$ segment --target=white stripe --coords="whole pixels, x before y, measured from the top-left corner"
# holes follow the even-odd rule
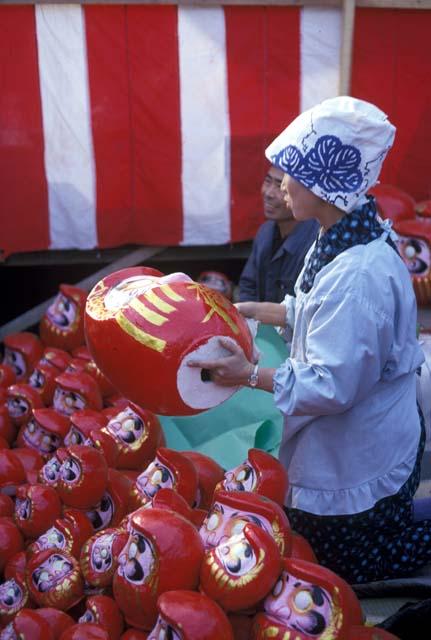
[[[202,244],[222,244],[230,241],[230,132],[228,106],[224,10],[220,8],[201,8],[179,6],[178,11],[181,120],[182,130],[182,176],[184,224],[182,245]]]
[[[64,5],[35,5],[39,67],[45,148],[45,168],[48,184],[51,248],[91,248],[97,245],[95,171],[90,116],[85,29],[83,12],[80,6]]]
[[[337,8],[324,8],[308,7],[301,10],[301,93],[300,104],[301,112],[328,98],[334,97],[338,95],[340,61],[342,18],[342,11]]]

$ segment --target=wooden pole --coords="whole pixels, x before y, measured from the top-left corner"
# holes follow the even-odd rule
[[[130,253],[91,275],[82,280],[75,285],[89,292],[96,283],[109,274],[121,269],[137,265],[146,261],[163,250],[161,247],[142,247]],[[54,300],[54,296],[0,327],[0,341],[10,334],[26,330],[39,322],[43,316],[46,310]]]
[[[355,0],[343,0],[342,21],[342,37],[340,59],[339,95],[349,95],[350,91],[352,60],[354,30],[355,10]]]

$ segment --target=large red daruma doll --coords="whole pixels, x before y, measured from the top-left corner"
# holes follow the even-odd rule
[[[114,272],[99,282],[89,294],[86,305],[85,326],[87,345],[96,364],[121,394],[144,408],[161,415],[193,415],[218,405],[231,396],[239,387],[219,387],[209,380],[204,370],[186,366],[191,359],[214,359],[230,354],[219,343],[219,337],[224,337],[241,346],[250,360],[252,354],[253,340],[246,321],[231,303],[221,293],[193,281],[186,274],[178,273],[165,276],[154,270],[143,267],[137,267]]]

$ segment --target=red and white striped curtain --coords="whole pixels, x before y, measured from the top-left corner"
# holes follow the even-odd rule
[[[262,220],[259,189],[265,169],[264,146],[301,111],[326,98],[337,95],[341,33],[341,12],[338,8],[254,7],[133,6],[45,5],[0,7],[0,247],[5,253],[46,249],[109,247],[131,243],[170,245],[224,244],[252,238]],[[431,198],[430,150],[431,146],[431,46],[431,11],[357,9],[351,94],[372,101],[387,112],[398,129],[395,147],[387,159],[382,180],[402,187],[418,199]]]

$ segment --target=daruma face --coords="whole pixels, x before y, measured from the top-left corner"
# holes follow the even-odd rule
[[[94,360],[99,368],[121,394],[149,411],[164,415],[189,415],[196,414],[218,405],[232,395],[239,387],[220,387],[210,381],[203,370],[186,366],[188,361],[194,359],[215,359],[229,354],[220,344],[218,338],[223,337],[240,346],[250,359],[252,352],[252,338],[245,320],[236,309],[221,293],[192,281],[184,274],[172,274],[168,276],[155,276],[143,267],[118,271],[99,282],[88,296],[85,321],[87,344]]]

